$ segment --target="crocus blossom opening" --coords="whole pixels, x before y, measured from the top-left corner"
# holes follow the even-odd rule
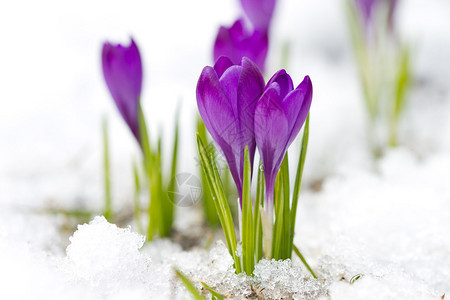
[[[313,92],[312,84],[309,76],[306,76],[302,82],[294,90],[292,79],[283,69],[274,74],[267,84],[260,100],[256,106],[255,115],[255,133],[256,143],[263,163],[266,186],[266,207],[271,212],[275,180],[285,154],[288,148],[298,134],[308,115],[311,104]]]
[[[244,156],[245,145],[248,147],[252,166],[256,146],[254,128],[255,107],[264,89],[264,79],[257,66],[249,59],[244,57],[239,65],[233,65],[232,61],[226,57],[220,57],[213,67],[207,66],[203,69],[198,81],[196,93],[198,109],[207,129],[225,157],[240,196],[242,195]]]
[[[243,19],[239,19],[230,27],[220,26],[214,45],[214,60],[217,61],[220,56],[227,56],[233,64],[239,64],[243,57],[249,57],[263,72],[268,49],[268,34],[266,30],[251,29]]]
[[[138,121],[139,102],[142,86],[142,64],[139,49],[132,38],[129,46],[124,46],[120,44],[114,45],[108,42],[103,43],[102,56],[102,63],[103,73],[106,83],[111,94],[120,113],[132,132],[136,139],[140,144],[140,137]]]

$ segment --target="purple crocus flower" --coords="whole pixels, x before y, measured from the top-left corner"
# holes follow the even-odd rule
[[[267,32],[269,28],[274,9],[275,8],[276,0],[240,0],[243,10],[245,14],[255,29],[265,32]]]
[[[228,28],[221,26],[217,35],[214,46],[214,58],[215,62],[220,56],[226,56],[235,64],[240,64],[242,57],[249,57],[263,72],[268,49],[268,36],[267,31],[263,31],[256,29],[252,29],[245,23],[243,19],[238,19],[232,26]]]
[[[207,129],[225,157],[240,196],[242,195],[244,156],[245,145],[248,147],[252,166],[256,146],[254,130],[254,124],[255,108],[264,88],[264,79],[257,66],[249,59],[244,57],[239,65],[233,65],[232,61],[226,57],[220,57],[213,67],[208,66],[203,69],[198,82],[196,93],[198,109]]]
[[[137,46],[132,38],[129,46],[124,46],[120,44],[114,45],[108,42],[103,43],[102,56],[102,63],[103,73],[106,83],[111,94],[120,113],[132,132],[136,139],[140,144],[140,137],[138,121],[139,107],[139,101],[142,85],[142,64],[140,54]]]
[[[367,28],[375,26],[374,21],[374,14],[380,5],[387,5],[388,11],[388,26],[392,31],[393,21],[394,15],[398,0],[355,0],[358,9],[361,14],[365,27]]]
[[[294,90],[292,79],[283,69],[274,74],[267,84],[259,102],[256,107],[255,116],[255,133],[256,143],[262,160],[266,182],[266,207],[271,211],[273,204],[273,196],[275,180],[286,151],[297,135],[305,121],[309,111],[312,99],[313,91],[311,80],[308,75]]]

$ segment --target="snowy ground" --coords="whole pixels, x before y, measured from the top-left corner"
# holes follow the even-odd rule
[[[196,172],[194,124],[196,81],[203,66],[211,63],[211,46],[218,24],[231,24],[238,11],[237,3],[216,0],[131,2],[109,1],[80,1],[72,5],[47,0],[0,3],[0,26],[4,44],[0,51],[0,96],[3,108],[0,113],[0,299],[185,299],[188,295],[175,279],[172,269],[175,265],[192,278],[202,280],[224,294],[282,297],[292,296],[297,299],[439,299],[450,291],[450,98],[448,54],[450,50],[450,3],[445,0],[404,0],[400,6],[399,26],[404,36],[413,46],[415,82],[401,127],[401,147],[390,151],[374,165],[366,147],[364,110],[348,39],[342,1],[330,0],[303,1],[281,0],[275,16],[268,66],[270,74],[279,68],[281,45],[288,40],[292,48],[288,69],[296,83],[309,73],[314,85],[310,143],[304,178],[305,183],[298,214],[295,242],[320,276],[319,280],[312,279],[296,257],[291,263],[262,261],[258,266],[253,279],[235,275],[226,248],[218,241],[209,250],[198,247],[184,252],[178,244],[163,240],[142,246],[143,238],[132,229],[120,229],[97,217],[88,225],[80,225],[76,234],[63,214],[49,214],[50,209],[87,209],[99,212],[102,206],[100,123],[102,115],[108,115],[111,136],[114,206],[117,211],[129,208],[132,200],[131,158],[139,158],[138,149],[116,111],[102,80],[100,65],[101,42],[106,39],[125,40],[131,33],[141,48],[145,64],[144,106],[154,135],[160,127],[166,134],[166,142],[171,141],[172,119],[177,103],[182,102],[183,135],[180,172]],[[178,230],[183,231],[198,230],[198,207],[179,208]],[[348,281],[357,274],[363,275],[351,286]]]

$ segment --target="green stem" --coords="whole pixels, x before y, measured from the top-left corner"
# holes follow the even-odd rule
[[[110,173],[109,147],[107,118],[104,116],[102,124],[103,141],[104,171],[104,185],[105,201],[104,216],[107,220],[111,222],[113,217],[111,194]]]
[[[140,194],[140,184],[139,175],[136,162],[133,163],[134,183],[134,214],[137,228],[139,233],[143,234],[143,229],[141,217],[141,213]]]

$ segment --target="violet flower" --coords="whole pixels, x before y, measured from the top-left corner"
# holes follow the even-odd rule
[[[375,13],[379,8],[380,5],[387,5],[388,13],[388,26],[392,31],[393,24],[393,20],[398,0],[355,0],[358,9],[361,14],[366,30],[370,27],[373,27],[377,24],[374,24]]]
[[[108,42],[103,43],[102,56],[102,63],[103,73],[106,83],[111,94],[120,113],[132,132],[136,139],[140,144],[140,137],[138,120],[139,110],[139,101],[142,85],[142,64],[139,49],[132,38],[129,46],[124,46],[120,44],[114,45]]]
[[[275,6],[277,0],[240,0],[243,10],[245,14],[255,29],[265,32],[269,31],[270,24]]]
[[[255,107],[264,89],[264,79],[257,66],[249,59],[244,57],[239,65],[235,65],[226,57],[220,57],[213,67],[207,66],[203,69],[198,81],[196,93],[198,109],[207,129],[225,157],[240,196],[242,196],[243,177],[244,155],[245,146],[248,146],[252,166],[256,146],[254,128]]]
[[[259,102],[256,107],[255,116],[255,133],[256,143],[263,163],[266,186],[266,206],[270,212],[273,205],[273,197],[275,180],[286,152],[288,148],[299,132],[307,117],[311,104],[313,92],[312,84],[309,76],[306,76],[296,89],[293,88],[293,83],[291,78],[283,69],[274,74],[267,84]]]
[[[240,64],[242,57],[249,57],[263,72],[268,49],[268,35],[267,31],[263,31],[256,29],[252,29],[245,23],[243,19],[239,19],[229,28],[221,26],[217,35],[214,45],[214,51],[213,53],[215,62],[220,56],[226,56],[235,64]]]

